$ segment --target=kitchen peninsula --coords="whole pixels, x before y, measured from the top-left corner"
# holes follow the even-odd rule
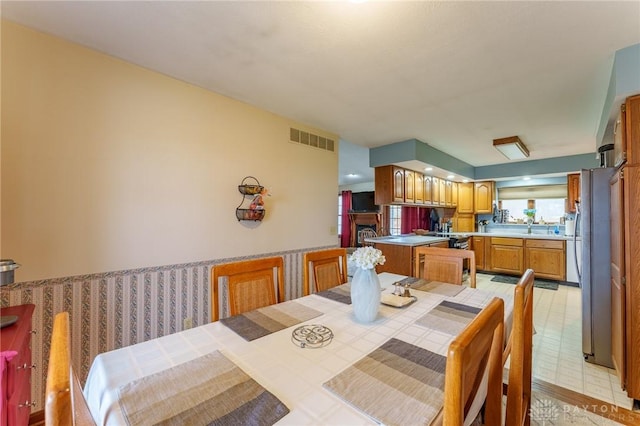
[[[377,272],[389,272],[403,275],[416,276],[414,269],[415,247],[422,246],[448,247],[449,236],[427,236],[412,234],[407,235],[389,236],[370,238],[364,241],[374,243],[375,248],[380,249],[385,256],[386,260],[384,264],[376,267]]]
[[[385,265],[378,265],[378,272],[390,272],[406,275],[417,276],[414,264],[416,247],[424,246],[449,247],[449,238],[469,237],[470,247],[475,253],[477,270],[514,275],[521,275],[526,269],[531,268],[536,272],[536,277],[562,281],[566,281],[566,241],[574,238],[563,235],[509,232],[499,231],[497,232],[473,232],[438,234],[434,236],[424,236],[413,234],[372,238],[366,240],[382,251],[386,258]]]

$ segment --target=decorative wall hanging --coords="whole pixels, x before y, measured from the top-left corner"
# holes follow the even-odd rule
[[[236,209],[236,216],[239,221],[245,220],[250,221],[262,221],[265,215],[264,202],[264,197],[269,195],[267,189],[260,185],[259,181],[254,176],[246,176],[238,187],[239,192],[242,194],[242,198],[241,202]],[[247,183],[254,181],[256,183]]]

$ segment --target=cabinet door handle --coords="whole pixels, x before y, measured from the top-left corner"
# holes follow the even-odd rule
[[[34,407],[36,406],[36,402],[34,401],[32,402],[27,400],[27,401],[18,405],[18,408]]]
[[[25,363],[22,365],[17,366],[16,370],[25,369],[36,369],[36,364],[33,364],[29,365]]]

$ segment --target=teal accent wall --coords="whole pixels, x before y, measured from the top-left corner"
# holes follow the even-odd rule
[[[436,149],[417,139],[412,139],[369,149],[369,159],[370,167],[377,167],[407,161],[417,160],[446,170],[458,175],[464,176],[473,179],[474,171],[474,167],[467,163]]]
[[[615,55],[612,72],[600,122],[596,136],[596,141],[598,146],[612,141],[613,122],[617,116],[620,106],[624,101],[626,97],[640,93],[640,43],[618,50]]]
[[[569,173],[576,172],[584,168],[590,168],[599,167],[599,162],[597,158],[597,153],[592,153],[535,160],[506,163],[496,165],[476,167],[474,180],[483,180],[512,177],[534,175],[558,173]]]
[[[584,168],[592,168],[600,166],[596,153],[592,153],[536,160],[514,162],[487,166],[474,167],[450,155],[440,151],[416,139],[413,139],[369,149],[369,162],[371,167],[376,167],[408,161],[417,160],[465,177],[476,180],[489,180],[501,178],[558,173],[572,173]]]

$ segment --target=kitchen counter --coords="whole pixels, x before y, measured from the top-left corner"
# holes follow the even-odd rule
[[[417,246],[448,241],[450,237],[470,237],[474,236],[497,237],[519,238],[528,239],[571,240],[575,237],[570,236],[550,234],[534,233],[531,234],[525,233],[497,231],[495,232],[465,232],[459,233],[455,232],[447,233],[439,233],[435,236],[427,235],[425,236],[413,234],[367,238],[365,240],[366,242],[390,244],[408,246]],[[578,236],[576,240],[582,240]]]
[[[463,236],[474,236],[497,237],[519,238],[528,239],[539,239],[562,240],[572,240],[575,238],[572,236],[568,236],[561,234],[560,235],[541,233],[533,233],[529,234],[525,232],[513,232],[498,231],[494,232],[471,232],[459,233],[453,232],[447,235],[452,237]],[[578,235],[577,240],[582,240]]]
[[[367,238],[366,237],[365,242],[369,242],[381,244],[389,244],[407,246],[413,247],[441,242],[448,242],[449,238],[449,235],[445,236],[425,236],[413,234],[405,234],[407,235],[390,236]]]

